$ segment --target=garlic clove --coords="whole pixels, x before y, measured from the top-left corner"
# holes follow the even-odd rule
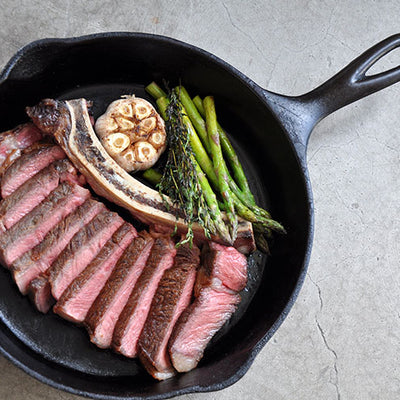
[[[95,129],[101,138],[102,137],[111,133],[112,132],[116,131],[118,129],[118,125],[114,119],[115,118],[111,118],[106,114],[105,114],[100,117],[97,120],[95,124]]]
[[[120,153],[126,149],[130,145],[130,141],[129,136],[123,133],[117,132],[119,133],[114,133],[102,139],[102,142],[104,146],[109,153],[111,155],[115,155]]]
[[[135,153],[133,149],[129,149],[121,156],[123,156],[125,160],[131,164],[132,164],[136,161],[135,157]]]
[[[121,100],[117,100],[110,104],[105,113],[112,117],[116,117],[121,116],[129,118],[133,118],[133,109],[132,104],[130,99],[119,99]]]
[[[156,149],[158,149],[163,146],[165,145],[166,140],[166,136],[164,132],[160,131],[156,131],[152,133],[148,140]]]
[[[155,149],[150,143],[146,142],[138,142],[136,143],[135,143],[133,147],[132,147],[135,154],[135,158],[137,162],[144,163],[146,163],[153,160],[155,157],[157,153]]]
[[[135,125],[135,123],[126,118],[122,117],[117,117],[119,118],[115,118],[116,123],[118,124],[119,130],[124,131],[128,131],[134,129]]]
[[[123,101],[122,101],[120,106],[119,109],[120,114],[125,117],[133,117],[133,109],[132,104],[125,100]]]
[[[148,102],[144,100],[140,100],[136,98],[135,101],[134,105],[134,109],[135,117],[139,120],[145,119],[151,115],[153,107]]]
[[[142,130],[146,132],[150,132],[151,131],[156,127],[157,123],[156,117],[148,117],[150,118],[143,119],[140,123],[140,130]]]

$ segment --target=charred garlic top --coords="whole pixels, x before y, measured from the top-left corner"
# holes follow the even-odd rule
[[[151,104],[146,100],[132,96],[124,96],[124,98],[115,101],[110,104],[104,114],[97,119],[95,126],[95,130],[107,152],[128,172],[147,169],[154,165],[157,160],[166,147],[166,135],[164,122]]]

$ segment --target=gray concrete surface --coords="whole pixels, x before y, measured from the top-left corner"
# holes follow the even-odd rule
[[[289,316],[273,338],[261,352],[245,377],[231,387],[217,393],[193,394],[181,397],[186,400],[237,399],[306,400],[333,399],[345,400],[366,399],[394,400],[400,398],[400,217],[400,101],[400,83],[343,109],[323,120],[314,131],[308,147],[308,159],[315,199],[316,224],[314,247],[307,277],[300,295]],[[399,20],[400,4],[398,0],[386,1],[297,0],[287,1],[164,1],[158,0],[81,2],[70,0],[46,2],[29,0],[14,1],[0,0],[0,65],[4,65],[17,49],[35,39],[46,37],[65,37],[97,32],[118,30],[151,32],[170,36],[204,48],[229,62],[262,86],[273,91],[295,95],[308,91],[324,81],[371,45],[400,30]],[[4,358],[0,358],[0,399],[14,400],[65,399],[71,400],[79,398],[51,388],[27,376]],[[400,64],[398,51],[381,61],[381,68],[389,68]]]

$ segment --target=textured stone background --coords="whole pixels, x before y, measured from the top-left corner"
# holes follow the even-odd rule
[[[315,130],[309,143],[308,159],[315,199],[315,241],[307,278],[297,302],[283,325],[259,355],[248,373],[238,383],[220,392],[182,396],[184,400],[239,399],[305,399],[310,400],[329,399],[400,399],[400,220],[400,130],[399,103],[400,85],[395,85],[345,108],[322,121]],[[17,49],[35,39],[47,37],[65,37],[105,31],[140,31],[167,35],[201,47],[221,57],[265,88],[282,93],[296,95],[310,90],[330,77],[367,48],[399,30],[400,3],[396,0],[388,1],[295,0],[289,1],[157,1],[153,0],[84,2],[68,0],[47,2],[0,0],[0,66],[4,65]],[[77,397],[48,387],[27,376],[4,358],[0,358],[0,400],[78,399]],[[393,67],[400,64],[399,54],[395,51],[374,70]]]

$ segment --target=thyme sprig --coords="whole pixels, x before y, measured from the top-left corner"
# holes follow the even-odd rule
[[[158,186],[160,194],[166,202],[166,195],[172,200],[174,206],[179,208],[183,214],[183,218],[186,223],[188,228],[185,238],[180,241],[180,244],[193,242],[193,224],[198,223],[203,227],[205,235],[208,238],[215,233],[215,227],[209,215],[208,206],[201,187],[192,148],[190,142],[189,133],[183,119],[185,115],[176,93],[172,90],[169,95],[169,103],[166,109],[166,127],[169,149],[167,160],[161,180]]]

